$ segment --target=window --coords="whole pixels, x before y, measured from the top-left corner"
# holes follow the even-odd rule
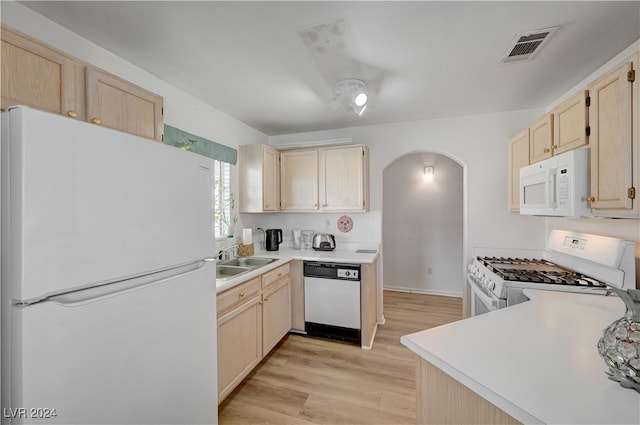
[[[234,229],[237,218],[234,214],[235,201],[230,190],[230,164],[222,161],[214,160],[214,205],[215,217],[214,230],[216,238],[224,237],[229,234],[233,234]]]

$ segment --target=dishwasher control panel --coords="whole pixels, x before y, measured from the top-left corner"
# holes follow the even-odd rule
[[[304,261],[304,271],[303,273],[305,277],[314,277],[327,279],[331,279],[355,281],[360,281],[360,264],[335,263],[331,263],[312,261]]]
[[[337,277],[340,278],[359,279],[359,272],[358,270],[348,269],[337,269]]]

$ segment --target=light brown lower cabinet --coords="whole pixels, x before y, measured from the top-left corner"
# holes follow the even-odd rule
[[[417,424],[520,424],[520,422],[468,388],[432,364],[417,356]]]
[[[262,359],[261,328],[261,318],[260,297],[255,297],[250,299],[239,307],[218,319],[218,398],[220,402],[245,378]]]
[[[285,264],[217,295],[218,338],[217,342],[218,352],[218,404],[223,401],[279,342],[287,334],[291,327],[290,265]]]
[[[286,278],[273,285],[263,292],[262,299],[262,348],[265,355],[286,335],[291,328],[290,289],[290,279]]]

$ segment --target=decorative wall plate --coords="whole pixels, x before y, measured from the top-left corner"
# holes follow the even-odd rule
[[[337,227],[340,231],[345,233],[351,231],[353,227],[353,222],[352,218],[346,215],[342,215],[338,220],[337,223]]]

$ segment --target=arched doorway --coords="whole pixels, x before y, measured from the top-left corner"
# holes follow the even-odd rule
[[[463,297],[464,285],[465,215],[464,207],[465,197],[465,169],[460,163],[444,154],[432,152],[414,152],[396,159],[383,169],[382,234],[383,263],[382,267],[384,288],[421,293],[455,296]],[[425,167],[433,167],[433,181],[428,182],[424,180]]]

